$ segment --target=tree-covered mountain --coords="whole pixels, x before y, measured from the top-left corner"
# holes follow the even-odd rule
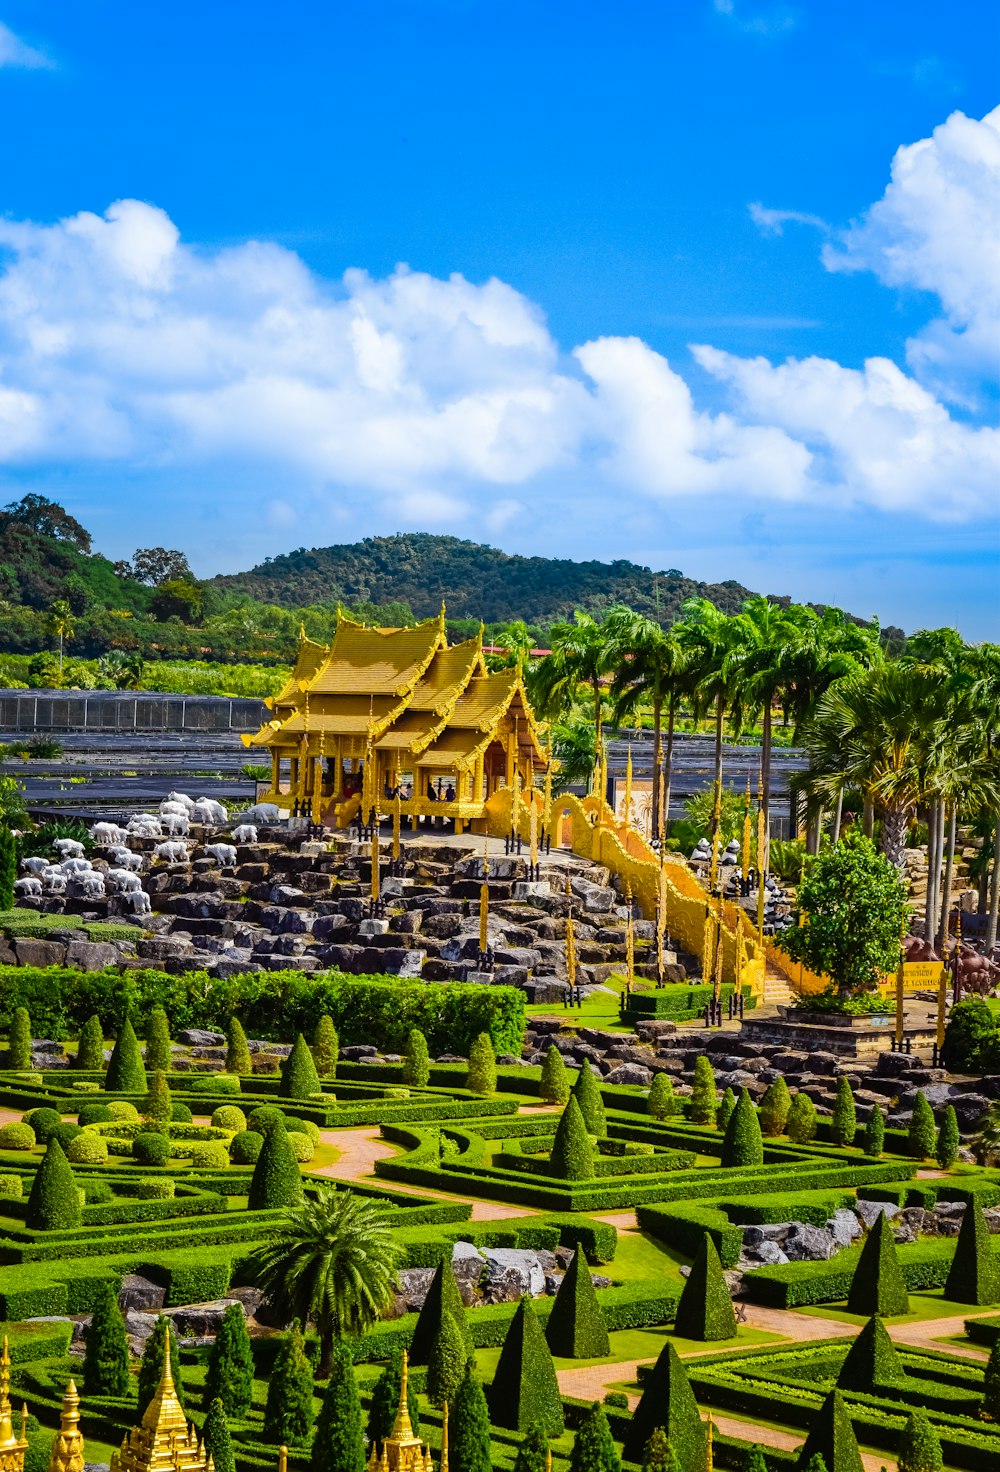
[[[407,533],[321,548],[301,549],[271,558],[246,573],[214,579],[218,585],[268,603],[297,607],[337,598],[346,604],[405,602],[418,618],[435,615],[444,601],[450,618],[477,618],[492,623],[518,619],[543,628],[582,609],[595,614],[617,602],[667,623],[675,620],[685,597],[704,596],[726,613],[736,613],[752,591],[732,579],[714,585],[688,578],[675,569],[658,572],[622,559],[611,563],[511,555],[489,546],[442,535]]]

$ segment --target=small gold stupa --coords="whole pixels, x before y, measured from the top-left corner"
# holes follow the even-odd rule
[[[27,1443],[27,1406],[22,1406],[21,1413],[20,1436],[15,1435],[12,1410],[9,1393],[11,1364],[7,1336],[4,1336],[2,1351],[0,1355],[0,1472],[23,1472]]]
[[[49,1472],[84,1472],[84,1440],[79,1427],[79,1411],[80,1399],[74,1381],[70,1380],[65,1389],[61,1411],[60,1428],[54,1439],[50,1455]]]
[[[392,1431],[386,1440],[379,1457],[377,1445],[373,1443],[368,1464],[369,1472],[434,1472],[429,1447],[414,1435],[408,1407],[408,1353],[403,1350],[400,1399]],[[446,1403],[443,1410],[442,1443],[440,1465],[440,1472],[448,1472],[448,1408]]]
[[[155,1394],[146,1409],[140,1426],[133,1428],[123,1439],[120,1449],[112,1455],[110,1472],[213,1472],[212,1457],[198,1440],[194,1426],[188,1423],[174,1387],[170,1359],[170,1332],[168,1327],[165,1338],[162,1375]],[[82,1459],[79,1469],[60,1468],[58,1472],[82,1472]]]

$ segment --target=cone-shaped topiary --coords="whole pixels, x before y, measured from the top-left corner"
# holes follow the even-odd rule
[[[847,1312],[868,1316],[876,1314],[885,1317],[906,1314],[909,1310],[908,1295],[899,1264],[893,1235],[884,1212],[880,1212],[866,1239],[853,1275],[847,1301]]]
[[[301,1033],[298,1033],[291,1052],[282,1065],[279,1089],[279,1095],[284,1098],[307,1099],[321,1092],[321,1084],[312,1055]]]
[[[372,1391],[367,1428],[367,1440],[380,1446],[391,1433],[401,1394],[402,1374],[402,1351],[395,1354],[383,1370]],[[416,1396],[411,1394],[408,1398],[411,1424],[415,1438],[420,1436],[420,1423]]]
[[[563,1409],[551,1356],[529,1298],[524,1296],[505,1336],[494,1378],[488,1394],[491,1422],[506,1429],[523,1431],[536,1422],[542,1425],[550,1436],[561,1435],[564,1425]]]
[[[98,1016],[94,1013],[84,1024],[79,1037],[76,1064],[78,1068],[93,1071],[98,1071],[104,1068],[103,1048],[104,1044],[103,1028]]]
[[[827,1396],[813,1420],[807,1439],[800,1452],[799,1467],[805,1469],[814,1455],[820,1456],[829,1472],[864,1472],[863,1465],[854,1430],[840,1391],[834,1387]]]
[[[237,1017],[232,1017],[227,1028],[227,1041],[226,1070],[229,1074],[247,1076],[252,1073],[252,1060],[244,1030]]]
[[[429,1050],[424,1032],[417,1028],[411,1028],[408,1034],[404,1052],[402,1076],[405,1084],[416,1087],[424,1087],[428,1084],[430,1075]]]
[[[937,1133],[932,1109],[922,1091],[918,1090],[914,1103],[908,1133],[908,1152],[914,1159],[921,1160],[933,1157],[935,1153]]]
[[[646,1444],[643,1457],[642,1472],[682,1472],[676,1453],[670,1445],[663,1427],[656,1427]]]
[[[727,1086],[724,1092],[715,1117],[715,1128],[721,1132],[725,1133],[736,1107],[737,1099],[731,1087]]]
[[[141,1108],[142,1119],[149,1123],[165,1123],[171,1120],[172,1100],[165,1073],[158,1068],[153,1074]]]
[[[153,1007],[150,1012],[146,1028],[146,1041],[145,1064],[147,1070],[169,1071],[171,1063],[171,1056],[169,1022],[165,1010],[161,1007]]]
[[[215,1397],[210,1402],[202,1432],[204,1450],[211,1458],[215,1472],[235,1472],[235,1458],[226,1415],[221,1398]]]
[[[702,1054],[695,1063],[689,1106],[689,1117],[693,1123],[704,1126],[710,1126],[715,1124],[718,1102],[714,1071],[708,1058]]]
[[[0,830],[0,911],[10,911],[14,906],[14,885],[17,879],[17,842],[11,829],[5,825]]]
[[[793,1142],[801,1144],[808,1143],[815,1137],[818,1122],[816,1109],[811,1099],[803,1092],[799,1091],[794,1095],[786,1126],[786,1133]]]
[[[628,1424],[623,1445],[623,1458],[640,1463],[647,1443],[656,1426],[663,1426],[683,1468],[702,1469],[706,1460],[706,1434],[688,1378],[672,1342],[668,1339],[645,1383],[642,1396]]]
[[[464,1349],[463,1360],[474,1351],[462,1301],[455,1279],[450,1259],[445,1259],[438,1266],[420,1311],[409,1350],[410,1363],[416,1365],[428,1365],[433,1346],[439,1336],[445,1313],[451,1317],[461,1332]]]
[[[34,1230],[64,1230],[80,1227],[82,1220],[80,1193],[75,1177],[58,1140],[53,1136],[48,1143],[45,1154],[35,1174],[26,1209],[26,1224]]]
[[[147,1088],[147,1076],[137,1039],[130,1020],[126,1018],[113,1050],[108,1066],[105,1084],[106,1091],[145,1095]]]
[[[763,1144],[759,1119],[751,1097],[747,1089],[743,1088],[726,1129],[722,1148],[721,1165],[725,1168],[759,1165],[763,1163]]]
[[[780,1136],[784,1134],[792,1101],[790,1092],[783,1076],[779,1076],[768,1087],[761,1101],[759,1113],[761,1129],[764,1135],[771,1137]]]
[[[483,1386],[476,1371],[475,1360],[471,1356],[467,1361],[463,1377],[452,1402],[449,1423],[450,1465],[454,1472],[492,1472],[491,1437],[489,1413]]]
[[[717,1250],[707,1231],[703,1236],[678,1303],[674,1331],[679,1337],[703,1341],[727,1340],[736,1337],[737,1329],[735,1313]]]
[[[1000,1266],[992,1249],[990,1233],[981,1207],[976,1197],[972,1196],[966,1206],[943,1295],[946,1300],[985,1306],[1000,1302]]]
[[[351,1349],[347,1341],[339,1338],[334,1344],[330,1375],[323,1399],[312,1444],[310,1465],[313,1472],[366,1472],[366,1448],[362,1428],[361,1408]]]
[[[312,1055],[318,1077],[331,1079],[335,1077],[339,1053],[339,1035],[331,1017],[325,1013],[320,1016],[314,1035]]]
[[[29,1071],[32,1066],[31,1046],[32,1042],[32,1031],[30,1017],[27,1009],[22,1006],[14,1010],[8,1040],[8,1055],[7,1065],[10,1069],[18,1071]]]
[[[568,1075],[562,1054],[554,1044],[550,1043],[546,1051],[543,1063],[539,1090],[541,1099],[548,1103],[564,1104],[569,1096],[570,1087]]]
[[[871,1394],[877,1386],[890,1386],[904,1378],[905,1370],[880,1317],[876,1314],[870,1318],[851,1346],[839,1372],[836,1383],[842,1389]]]
[[[871,1114],[865,1128],[863,1139],[863,1148],[866,1156],[878,1159],[884,1151],[885,1121],[881,1108],[877,1104],[872,1107]]]
[[[205,1381],[204,1398],[206,1405],[219,1398],[227,1415],[242,1419],[251,1406],[254,1374],[254,1362],[243,1310],[241,1304],[232,1304],[227,1307],[210,1352]]]
[[[938,1165],[943,1169],[950,1169],[956,1162],[960,1145],[960,1136],[954,1106],[948,1105],[945,1110],[936,1145],[936,1157]]]
[[[603,1314],[596,1296],[586,1257],[578,1246],[560,1284],[546,1325],[545,1334],[551,1353],[558,1357],[582,1359],[602,1358],[610,1354],[610,1342]]]
[[[583,1116],[575,1096],[571,1095],[562,1112],[553,1141],[549,1162],[551,1174],[559,1179],[570,1180],[580,1180],[591,1179],[594,1175],[594,1164],[593,1153]]]
[[[649,1092],[647,1104],[648,1111],[651,1117],[657,1120],[666,1120],[674,1111],[674,1098],[672,1082],[670,1075],[662,1071],[655,1074]]]
[[[155,1322],[152,1334],[147,1339],[138,1374],[138,1413],[140,1421],[157,1390],[163,1371],[165,1346],[169,1340],[171,1374],[178,1399],[183,1409],[185,1405],[185,1393],[181,1377],[178,1342],[168,1318],[160,1314]]]
[[[569,1472],[621,1472],[621,1460],[612,1437],[606,1414],[600,1403],[595,1401],[583,1418],[576,1433],[570,1457]]]
[[[817,1452],[812,1455],[802,1472],[827,1472],[826,1462],[821,1454]],[[762,1462],[763,1472],[767,1472],[766,1462]],[[748,1464],[748,1472],[752,1472],[749,1462]]]
[[[536,1423],[529,1428],[520,1445],[514,1464],[513,1472],[546,1472],[549,1452],[548,1439],[544,1429]]]
[[[492,1041],[488,1033],[480,1033],[474,1040],[470,1049],[466,1082],[466,1087],[471,1093],[481,1096],[492,1096],[497,1090],[496,1057]]]
[[[105,1279],[96,1285],[91,1322],[86,1331],[86,1343],[83,1367],[83,1392],[89,1396],[125,1396],[130,1385],[129,1350],[124,1321],[113,1285]]]
[[[296,1320],[275,1360],[269,1381],[263,1421],[264,1438],[281,1445],[300,1446],[307,1444],[313,1421],[313,1372],[307,1356],[300,1326]]]
[[[249,1210],[264,1210],[296,1205],[302,1200],[303,1192],[301,1173],[284,1128],[275,1127],[268,1130],[255,1165],[248,1196]]]
[[[588,1134],[598,1137],[607,1136],[607,1123],[605,1109],[598,1080],[588,1061],[584,1060],[579,1070],[577,1078],[572,1090],[572,1094],[578,1105]]]
[[[830,1129],[832,1141],[839,1146],[848,1146],[852,1144],[856,1133],[857,1121],[855,1102],[849,1079],[843,1075],[838,1081],[836,1097],[831,1119]]]
[[[1000,1422],[1000,1334],[994,1340],[984,1374],[984,1392],[981,1410],[986,1418],[995,1422]]]
[[[452,1400],[463,1377],[466,1358],[465,1345],[461,1331],[451,1315],[445,1311],[442,1316],[440,1328],[430,1353],[427,1372],[426,1391],[430,1403],[439,1409]]]
[[[941,1446],[937,1435],[924,1410],[916,1409],[910,1414],[901,1434],[897,1454],[897,1472],[942,1472],[944,1465]]]
[[[751,1449],[745,1465],[745,1472],[770,1472],[763,1452],[760,1447],[755,1445]],[[826,1472],[825,1466],[819,1472]]]

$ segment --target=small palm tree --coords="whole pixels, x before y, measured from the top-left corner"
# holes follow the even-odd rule
[[[384,1204],[325,1184],[318,1187],[316,1197],[286,1211],[276,1230],[256,1254],[258,1281],[268,1302],[287,1319],[296,1317],[316,1324],[321,1344],[320,1379],[329,1374],[335,1337],[362,1335],[394,1301],[394,1272],[405,1251],[391,1231],[392,1214]]]
[[[50,612],[50,621],[52,632],[58,637],[59,645],[59,673],[61,682],[63,669],[64,645],[65,641],[73,636],[75,628],[75,622],[73,613],[69,603],[64,599],[59,599],[53,603]]]

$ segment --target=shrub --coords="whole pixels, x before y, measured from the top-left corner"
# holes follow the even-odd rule
[[[960,1139],[955,1108],[951,1105],[947,1105],[937,1141],[936,1156],[938,1165],[943,1169],[950,1169],[956,1162],[960,1143]]]
[[[463,1375],[466,1358],[466,1351],[462,1333],[451,1314],[443,1312],[438,1333],[432,1345],[428,1363],[426,1391],[431,1404],[439,1408],[452,1400]]]
[[[404,1083],[410,1086],[425,1087],[429,1081],[430,1073],[429,1053],[425,1035],[417,1028],[412,1028],[408,1034],[403,1052],[403,1061],[402,1076]]]
[[[994,1422],[1000,1422],[1000,1333],[993,1342],[984,1374],[984,1393],[981,1411],[984,1415]]]
[[[239,1095],[242,1091],[241,1077],[234,1073],[225,1072],[216,1074],[200,1075],[193,1075],[188,1082],[188,1087],[197,1091],[208,1092],[215,1094]]]
[[[679,1337],[703,1341],[735,1339],[737,1332],[736,1317],[718,1253],[707,1231],[703,1236],[678,1304],[674,1329]]]
[[[227,1415],[242,1418],[250,1408],[252,1397],[254,1366],[250,1340],[242,1307],[238,1304],[231,1304],[226,1309],[218,1332],[212,1346],[207,1365],[204,1392],[205,1404],[210,1405],[213,1399],[219,1398]]]
[[[229,1151],[225,1142],[221,1141],[209,1141],[207,1142],[194,1142],[191,1147],[191,1163],[194,1168],[205,1169],[226,1169],[230,1162]]]
[[[724,1133],[728,1126],[736,1107],[737,1100],[732,1088],[728,1086],[724,1092],[715,1117],[715,1128]]]
[[[595,1401],[583,1418],[575,1435],[569,1463],[569,1472],[621,1472],[621,1460],[617,1452],[605,1411],[599,1402]]]
[[[721,1165],[725,1168],[735,1168],[763,1164],[763,1145],[759,1120],[749,1090],[743,1088],[726,1129],[722,1148]]]
[[[611,1353],[607,1328],[595,1291],[584,1253],[578,1247],[559,1287],[546,1324],[545,1335],[550,1351],[554,1356],[581,1359],[601,1358]]]
[[[65,1151],[71,1142],[82,1132],[78,1124],[66,1122],[60,1122],[58,1126],[52,1130],[48,1137],[50,1139],[57,1139]]]
[[[514,1463],[513,1472],[547,1472],[549,1464],[549,1451],[548,1438],[543,1427],[535,1423],[529,1428],[520,1445]]]
[[[402,1372],[402,1360],[401,1351],[397,1350],[392,1356],[376,1382],[371,1396],[367,1429],[367,1439],[378,1447],[390,1435],[401,1396]],[[416,1396],[409,1396],[410,1417],[414,1436],[420,1437],[420,1423]]]
[[[301,1176],[287,1133],[283,1128],[271,1128],[265,1134],[249,1189],[248,1206],[250,1210],[266,1210],[296,1205],[302,1200],[303,1192]]]
[[[146,1132],[136,1136],[132,1142],[132,1155],[142,1166],[165,1166],[170,1158],[170,1141],[164,1135]]]
[[[708,1058],[703,1055],[696,1060],[694,1069],[689,1108],[689,1117],[696,1125],[709,1126],[715,1124],[718,1102],[714,1071]]]
[[[104,1041],[103,1028],[98,1016],[94,1013],[84,1023],[79,1036],[76,1065],[79,1069],[89,1071],[99,1071],[104,1069]]]
[[[786,1127],[786,1132],[790,1140],[797,1144],[808,1144],[815,1136],[818,1124],[817,1112],[810,1098],[804,1092],[798,1091],[793,1098]]]
[[[185,1408],[186,1400],[181,1373],[178,1342],[168,1318],[160,1314],[155,1322],[152,1334],[147,1339],[138,1374],[138,1414],[140,1421],[157,1390],[163,1371],[165,1347],[169,1343],[170,1368],[176,1394],[181,1406]]]
[[[263,1105],[253,1110],[247,1120],[247,1128],[263,1135],[268,1133],[272,1128],[278,1128],[283,1131],[287,1129],[287,1120],[282,1110],[276,1106],[270,1105]]]
[[[110,1122],[113,1118],[110,1110],[106,1105],[98,1103],[83,1105],[78,1114],[77,1121],[82,1128],[92,1124]]]
[[[226,1414],[221,1400],[217,1397],[210,1401],[202,1432],[203,1450],[212,1460],[214,1472],[235,1472],[235,1459]]]
[[[475,1359],[470,1356],[466,1363],[463,1377],[454,1396],[449,1421],[450,1461],[456,1472],[492,1472],[491,1433],[488,1407],[482,1384],[476,1371]]]
[[[5,824],[0,830],[0,911],[8,911],[14,908],[14,885],[17,879],[17,841],[11,829]]]
[[[130,1186],[130,1192],[136,1199],[145,1200],[162,1200],[174,1198],[175,1192],[175,1181],[168,1176],[158,1178],[141,1178],[132,1182]]]
[[[642,1472],[681,1472],[680,1465],[675,1452],[670,1446],[663,1427],[656,1427],[645,1447],[642,1465]],[[766,1463],[760,1472],[767,1472]],[[750,1472],[750,1465],[748,1461],[747,1468]]]
[[[410,1347],[410,1362],[416,1365],[427,1365],[435,1342],[440,1335],[441,1325],[446,1314],[452,1318],[462,1334],[465,1356],[473,1353],[473,1342],[468,1327],[464,1307],[454,1276],[451,1261],[445,1257],[438,1265],[417,1319]]]
[[[907,1313],[909,1308],[907,1291],[898,1260],[895,1243],[885,1212],[880,1212],[865,1241],[853,1275],[847,1301],[848,1313],[889,1317]]]
[[[212,1127],[238,1132],[246,1131],[247,1119],[243,1110],[234,1105],[222,1105],[214,1111],[211,1117],[211,1123]]]
[[[227,1042],[226,1069],[228,1073],[239,1076],[249,1076],[252,1072],[252,1060],[245,1033],[241,1024],[236,1017],[231,1017],[227,1029]]]
[[[27,1204],[26,1221],[28,1226],[37,1230],[64,1230],[80,1227],[82,1218],[80,1191],[62,1148],[57,1140],[52,1139],[36,1172]]]
[[[51,1136],[63,1123],[60,1113],[55,1109],[48,1107],[38,1107],[27,1112],[23,1117],[23,1121],[31,1126],[38,1144],[46,1144]]]
[[[171,1068],[171,1049],[169,1024],[166,1011],[158,1006],[151,1009],[147,1020],[145,1063],[147,1070],[158,1070],[166,1073]]]
[[[32,1066],[31,1046],[32,1042],[31,1023],[28,1011],[23,1007],[18,1007],[14,1012],[8,1039],[8,1067],[13,1070],[20,1071],[30,1070]]]
[[[550,1436],[561,1435],[564,1424],[563,1409],[552,1359],[529,1297],[523,1297],[504,1339],[498,1364],[488,1397],[491,1422],[511,1430],[524,1431],[535,1422],[541,1424]]]
[[[315,1031],[312,1052],[313,1060],[319,1077],[333,1079],[335,1076],[339,1053],[339,1039],[337,1031],[330,1016],[324,1012],[320,1017]]]
[[[874,1393],[877,1387],[888,1387],[905,1378],[905,1369],[880,1317],[873,1314],[852,1344],[838,1374],[837,1383],[839,1388],[869,1394]]]
[[[315,1144],[307,1133],[288,1130],[287,1135],[287,1140],[295,1160],[300,1163],[309,1163],[315,1153]]]
[[[301,1033],[298,1033],[291,1052],[282,1065],[279,1093],[284,1098],[307,1099],[321,1093],[321,1082],[312,1055]]]
[[[672,1081],[669,1074],[661,1071],[654,1076],[648,1097],[647,1106],[650,1117],[660,1121],[667,1119],[673,1112],[674,1100]]]
[[[784,1134],[792,1101],[790,1092],[783,1076],[779,1076],[768,1087],[763,1096],[760,1107],[760,1123],[763,1134],[773,1138]]]
[[[946,1027],[942,1055],[943,1066],[953,1072],[974,1074],[985,1072],[992,1066],[998,1030],[997,1017],[982,997],[969,997],[959,1002],[951,1009]]]
[[[112,1120],[119,1122],[139,1122],[140,1116],[137,1107],[128,1100],[113,1100],[108,1102],[107,1107]]]
[[[807,1467],[811,1458],[819,1454],[829,1472],[863,1472],[863,1465],[854,1430],[840,1391],[834,1387],[827,1396],[813,1420],[808,1436],[800,1453],[800,1466]]]
[[[910,1414],[901,1434],[897,1454],[897,1472],[942,1472],[944,1465],[939,1439],[924,1410],[919,1408]]]
[[[885,1121],[881,1108],[877,1104],[872,1107],[871,1114],[865,1128],[863,1139],[863,1147],[865,1155],[871,1158],[880,1158],[884,1151]]]
[[[83,1365],[83,1391],[86,1396],[125,1396],[130,1386],[129,1349],[124,1320],[119,1307],[115,1290],[109,1281],[103,1280],[96,1285],[91,1323],[86,1331],[86,1344]]]
[[[276,1359],[269,1381],[263,1421],[263,1432],[266,1439],[280,1445],[301,1446],[308,1442],[313,1420],[313,1374],[305,1349],[305,1344],[299,1323],[296,1321]]]
[[[21,1200],[23,1192],[21,1177],[16,1174],[0,1174],[0,1200]]]
[[[82,1130],[80,1134],[73,1139],[66,1148],[67,1160],[73,1164],[102,1164],[108,1160],[108,1150],[106,1140],[94,1130]]]
[[[475,1037],[469,1052],[466,1086],[471,1093],[486,1097],[494,1095],[497,1086],[496,1057],[492,1041],[488,1033],[480,1033]]]
[[[142,1119],[148,1123],[169,1123],[171,1115],[171,1096],[164,1071],[156,1070],[153,1074],[141,1109]]]
[[[974,1195],[967,1203],[944,1291],[945,1298],[952,1301],[980,1305],[990,1305],[1000,1301],[1000,1265],[992,1248],[989,1230],[980,1203]]]
[[[35,1133],[30,1125],[22,1121],[9,1123],[0,1127],[0,1149],[9,1150],[32,1150],[36,1144]]]
[[[562,1180],[584,1180],[594,1177],[594,1159],[586,1126],[575,1095],[571,1095],[562,1112],[553,1141],[549,1163],[552,1175]]]
[[[243,1131],[236,1134],[229,1143],[229,1157],[234,1164],[241,1165],[256,1164],[264,1142],[264,1136],[252,1131]]]
[[[108,1066],[105,1084],[107,1091],[136,1094],[145,1094],[147,1089],[147,1075],[137,1039],[130,1020],[126,1018],[115,1044]]]
[[[922,1091],[918,1090],[914,1103],[908,1134],[908,1150],[910,1155],[917,1160],[923,1160],[934,1157],[937,1133],[932,1109]]]
[[[683,1468],[701,1469],[706,1465],[706,1438],[695,1398],[683,1366],[672,1343],[667,1341],[645,1382],[642,1396],[626,1429],[623,1445],[623,1455],[627,1460],[640,1462],[652,1432],[658,1426],[662,1426]]]
[[[359,1395],[350,1345],[341,1338],[334,1345],[330,1376],[323,1398],[311,1451],[311,1472],[365,1472],[366,1461]]]
[[[584,1060],[580,1067],[572,1093],[578,1105],[588,1134],[600,1138],[607,1136],[607,1119],[602,1095],[597,1076],[588,1061]]]
[[[830,1131],[833,1142],[839,1146],[850,1146],[853,1142],[857,1127],[856,1109],[850,1082],[846,1076],[842,1076],[838,1081],[836,1098],[831,1120]]]

